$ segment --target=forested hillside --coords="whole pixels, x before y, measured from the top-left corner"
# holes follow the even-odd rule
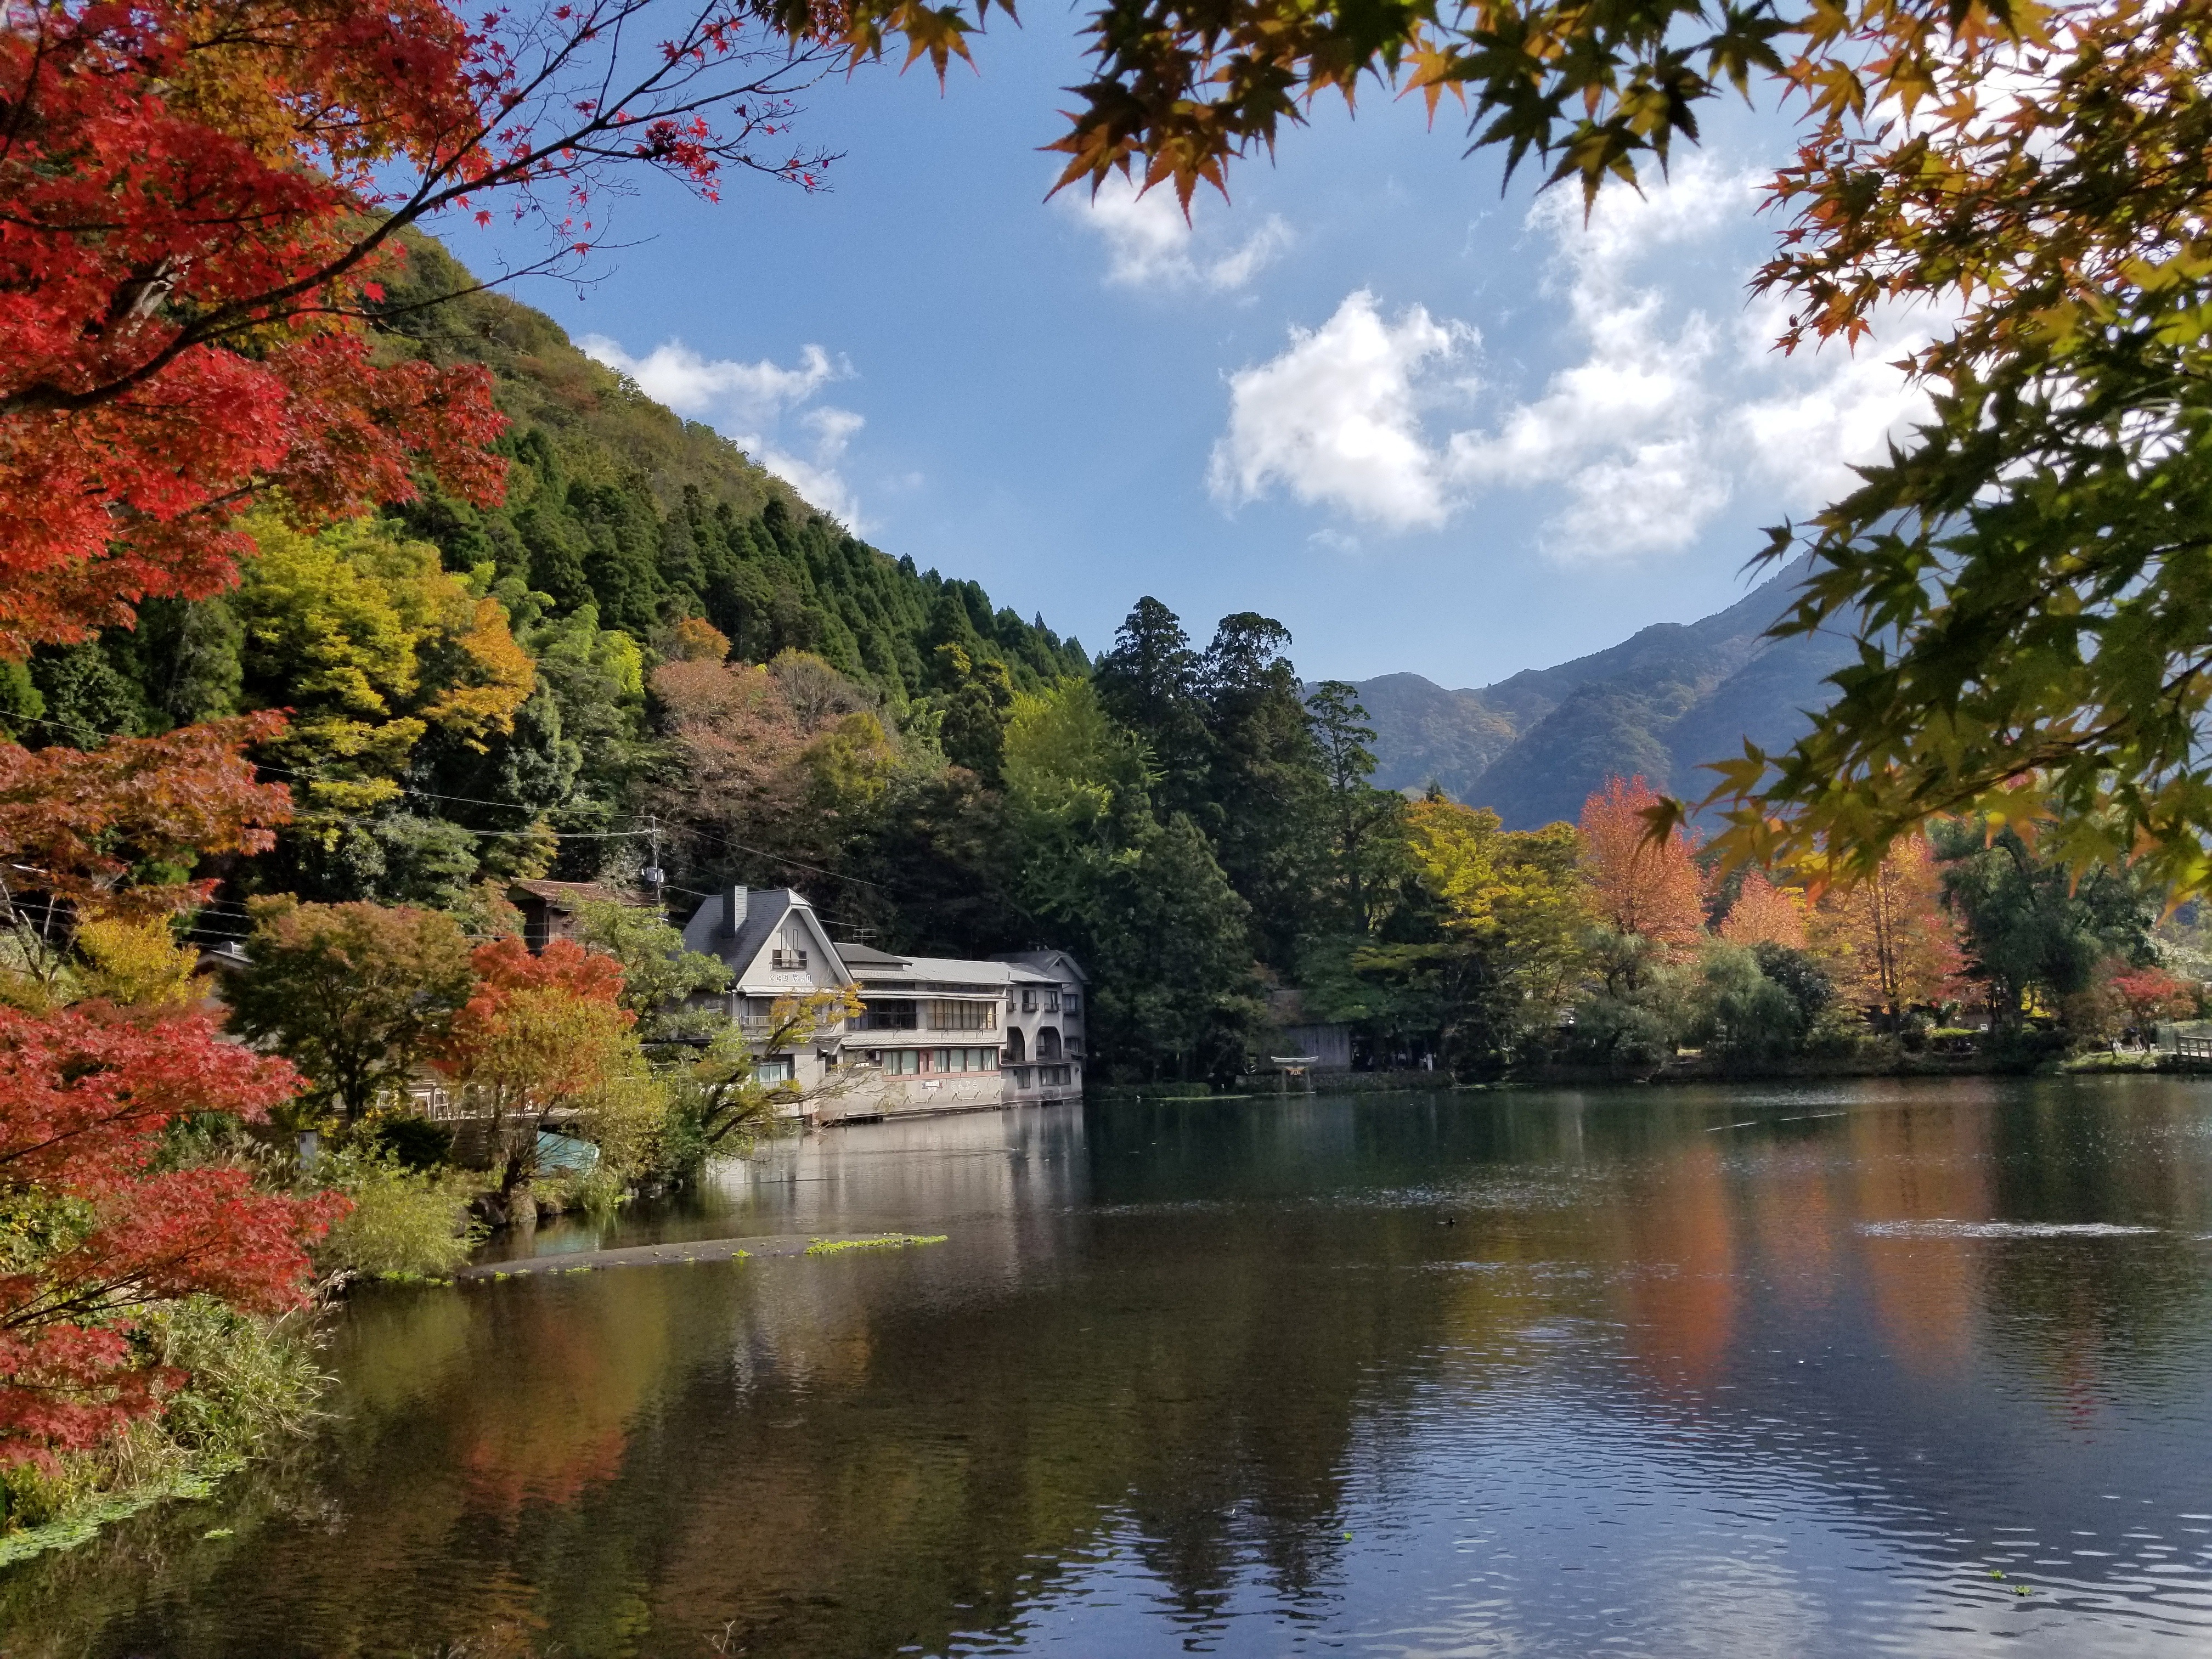
[[[1376,732],[1377,782],[1393,788],[1418,788],[1434,781],[1459,800],[1494,809],[1510,828],[1530,828],[1576,816],[1583,799],[1612,775],[1643,775],[1658,788],[1700,794],[1700,765],[1735,754],[1747,737],[1769,748],[1784,747],[1807,727],[1803,710],[1823,707],[1834,692],[1824,679],[1853,656],[1848,640],[1799,637],[1778,641],[1763,638],[1802,572],[1794,565],[1723,611],[1689,624],[1656,624],[1606,650],[1550,669],[1526,671],[1481,690],[1446,690],[1416,675],[1395,674],[1359,684]]]
[[[264,707],[295,710],[292,735],[257,758],[296,787],[301,817],[275,854],[237,871],[240,888],[450,903],[478,879],[542,869],[581,877],[620,862],[654,790],[663,718],[649,680],[681,618],[703,618],[751,662],[797,654],[844,681],[890,726],[957,744],[963,708],[1088,670],[1082,647],[993,605],[980,586],[914,568],[859,541],[706,426],[682,421],[578,350],[544,314],[489,291],[422,310],[418,299],[467,286],[466,274],[434,243],[413,240],[407,282],[386,286],[386,354],[486,364],[510,426],[497,445],[510,463],[504,504],[483,512],[433,491],[384,517],[303,539],[264,514],[240,589],[200,604],[149,601],[137,626],[75,647],[44,647],[0,686],[0,719],[32,742],[86,743]]]
[[[40,652],[0,690],[0,720],[33,745],[88,746],[243,711],[289,709],[289,731],[252,752],[264,776],[291,786],[297,812],[270,852],[221,863],[223,887],[192,922],[204,943],[245,939],[256,895],[425,906],[489,930],[506,881],[539,875],[637,884],[656,848],[678,916],[726,883],[801,887],[843,936],[904,950],[968,955],[1049,943],[1075,949],[1093,974],[1093,1040],[1108,1069],[1135,1076],[1238,1072],[1255,1039],[1268,980],[1291,981],[1311,943],[1353,926],[1353,889],[1334,826],[1370,793],[1357,766],[1333,785],[1279,626],[1255,614],[1227,617],[1202,648],[1157,601],[1142,600],[1097,671],[1079,644],[993,604],[978,585],[915,568],[857,540],[704,425],[685,422],[576,349],[548,317],[494,293],[423,306],[468,278],[435,245],[416,241],[405,280],[385,285],[380,349],[390,357],[482,363],[494,374],[508,470],[503,501],[483,509],[438,492],[308,536],[264,508],[246,521],[258,549],[234,590],[201,603],[148,601],[136,629]]]

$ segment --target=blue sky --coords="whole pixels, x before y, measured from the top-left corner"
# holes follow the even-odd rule
[[[617,204],[589,287],[534,282],[518,292],[664,400],[729,434],[885,550],[968,579],[1098,650],[1140,593],[1157,594],[1202,641],[1222,614],[1256,609],[1285,623],[1309,678],[1414,671],[1450,686],[1477,685],[1602,647],[1652,621],[1689,621],[1737,598],[1762,526],[1815,507],[1912,407],[1883,349],[1781,361],[1768,351],[1772,310],[1748,305],[1743,280],[1773,234],[1755,211],[1758,178],[1787,135],[1773,117],[1716,111],[1705,148],[1641,203],[1623,192],[1585,228],[1575,199],[1518,185],[1501,198],[1497,156],[1467,158],[1455,118],[1429,131],[1416,105],[1370,94],[1355,121],[1334,108],[1232,176],[1233,204],[1201,198],[1188,229],[1166,195],[1047,201],[1061,88],[1081,76],[1074,15],[1038,9],[976,41],[980,76],[955,65],[943,96],[929,75],[870,69],[807,93],[800,137],[843,152],[823,193],[734,178],[716,205],[652,179]],[[446,226],[455,252],[488,264],[483,234]]]

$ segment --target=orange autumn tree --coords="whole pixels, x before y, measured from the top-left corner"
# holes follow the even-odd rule
[[[641,1090],[649,1088],[635,1031],[635,1015],[619,1005],[624,978],[617,959],[565,939],[552,939],[537,956],[511,935],[479,946],[471,954],[479,985],[453,1020],[441,1064],[490,1119],[501,1168],[500,1202],[511,1212],[523,1205],[538,1166],[538,1136],[556,1122],[633,1104]]]
[[[1754,868],[1746,872],[1735,899],[1721,924],[1719,933],[1726,942],[1742,946],[1770,942],[1800,951],[1808,944],[1804,894],[1797,888],[1776,885],[1764,872]]]
[[[1875,873],[1848,886],[1829,889],[1813,909],[1808,928],[1810,948],[1827,964],[1844,1000],[1881,1011],[1893,1023],[1911,1006],[1943,1002],[1956,994],[1965,966],[1958,925],[1942,902],[1942,879],[1932,848],[1924,836],[1915,835],[1896,842]]]
[[[1590,884],[1593,907],[1601,922],[1619,934],[1645,940],[1665,962],[1686,959],[1705,937],[1702,878],[1686,834],[1677,828],[1656,842],[1644,813],[1660,799],[1640,775],[1626,779],[1612,775],[1603,789],[1587,797],[1578,822],[1583,872]]]

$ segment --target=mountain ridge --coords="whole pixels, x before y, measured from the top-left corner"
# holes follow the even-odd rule
[[[1806,567],[1801,559],[1721,611],[1688,623],[1655,623],[1612,647],[1551,667],[1522,671],[1486,687],[1452,690],[1412,673],[1389,674],[1356,684],[1376,735],[1377,785],[1402,790],[1437,784],[1456,799],[1496,810],[1509,829],[1528,829],[1577,814],[1583,799],[1613,775],[1643,775],[1655,787],[1699,794],[1698,767],[1736,752],[1745,738],[1768,748],[1784,746],[1809,726],[1809,714],[1833,695],[1825,678],[1856,655],[1850,641],[1822,635],[1770,639],[1765,632],[1786,609]]]

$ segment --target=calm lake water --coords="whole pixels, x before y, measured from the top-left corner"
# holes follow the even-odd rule
[[[0,1576],[0,1653],[15,1656],[975,1655],[2188,1655],[2212,1647],[2212,1086],[2145,1079],[1408,1096],[1039,1110],[836,1130],[730,1169],[692,1206],[538,1238],[537,1249],[678,1237],[896,1228],[950,1236],[925,1249],[616,1270],[362,1295],[334,1327],[335,1418],[281,1464]]]

